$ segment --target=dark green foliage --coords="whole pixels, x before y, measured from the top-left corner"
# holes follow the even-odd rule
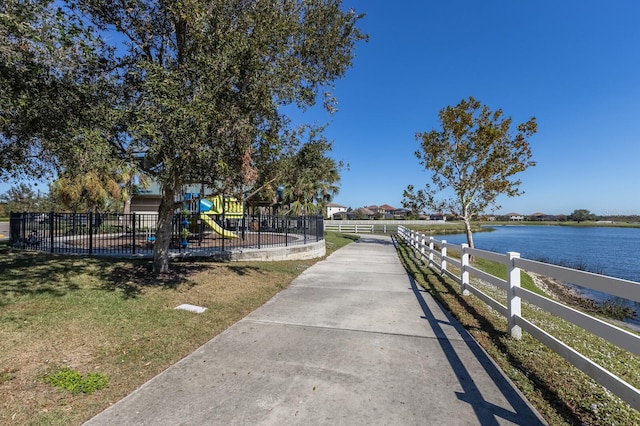
[[[109,51],[91,29],[85,25],[83,20],[47,0],[33,1],[7,0],[0,7],[0,176],[20,177],[29,176],[36,177],[51,176],[54,170],[77,165],[74,153],[88,153],[88,148],[99,134],[95,129],[98,122],[103,120],[97,110],[107,101],[105,81],[102,77],[109,55]]]
[[[281,106],[312,107],[320,97],[326,109],[334,112],[333,81],[343,76],[352,62],[356,42],[365,38],[355,26],[361,17],[352,10],[344,11],[340,0],[282,0],[278,2],[258,0],[187,0],[179,2],[136,0],[124,3],[107,0],[70,0],[55,3],[64,6],[60,11],[47,1],[30,3],[13,0],[0,9],[5,25],[0,33],[0,54],[0,87],[11,88],[0,93],[0,147],[0,173],[25,172],[39,177],[51,163],[70,176],[106,176],[133,167],[160,182],[162,193],[154,257],[154,272],[167,272],[169,236],[176,197],[184,184],[196,182],[218,189],[220,193],[239,196],[274,178],[259,178],[285,153],[297,153],[303,133],[293,129]],[[324,188],[315,192],[324,198]],[[338,180],[332,177],[326,183],[333,184]]]
[[[573,211],[569,217],[570,220],[576,221],[579,223],[583,221],[589,221],[596,220],[596,216],[586,209],[578,209]]]

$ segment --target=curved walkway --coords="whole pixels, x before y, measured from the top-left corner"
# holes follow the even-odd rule
[[[178,425],[287,425],[291,424],[378,425],[536,425],[544,422],[465,330],[407,275],[400,262],[390,237],[363,236],[360,240],[343,248],[306,270],[288,287],[264,305],[140,388],[89,421],[87,425]]]

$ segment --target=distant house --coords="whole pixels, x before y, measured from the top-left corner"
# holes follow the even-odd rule
[[[518,213],[510,213],[506,215],[509,219],[511,221],[522,221],[524,220],[524,216]]]
[[[325,211],[325,217],[328,218],[334,218],[334,215],[339,214],[346,213],[347,211],[347,207],[334,203],[329,202],[325,206],[326,210]]]
[[[379,206],[379,212],[385,215],[393,215],[393,211],[394,213],[397,209],[394,207],[387,204],[382,204],[384,205]]]
[[[548,220],[546,219],[550,216],[540,212],[530,214],[528,219],[532,221],[541,221]]]
[[[363,207],[350,212],[349,217],[349,219],[373,219],[376,213],[374,211],[367,207]]]
[[[380,205],[382,206],[372,205],[365,207],[374,213],[374,216],[385,219],[394,219],[394,214],[397,210],[396,208],[387,204]]]
[[[401,209],[397,209],[393,211],[392,212],[393,218],[396,219],[403,219],[407,217],[407,216],[410,212],[410,210],[402,208]]]
[[[131,198],[129,212],[139,214],[158,214],[161,198],[161,194],[160,185],[155,181],[151,181],[144,187],[140,187],[135,190]]]
[[[379,212],[379,207],[376,205],[368,205],[370,206],[363,207],[363,208],[368,210],[375,214]]]
[[[529,220],[536,221],[556,221],[561,220],[561,217],[557,215],[551,215],[538,212],[539,213],[533,213],[533,214],[529,216]]]

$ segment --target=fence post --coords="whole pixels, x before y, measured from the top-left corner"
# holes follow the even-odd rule
[[[261,220],[260,212],[258,212],[257,220],[258,226],[257,238],[258,240],[258,249],[262,248],[261,247],[261,229],[262,227],[260,226]]]
[[[93,213],[91,210],[88,215],[88,221],[89,241],[89,255],[93,254]]]
[[[131,225],[132,237],[132,254],[136,254],[136,214],[135,212],[130,214],[130,218],[132,226]]]
[[[512,338],[521,339],[521,328],[515,324],[517,317],[521,316],[521,298],[515,295],[516,288],[520,286],[520,268],[514,267],[514,259],[519,258],[521,253],[513,252],[508,252],[507,255],[508,260],[507,263],[507,296],[508,318],[508,330]]]
[[[429,240],[429,265],[431,265],[433,264],[433,260],[434,242],[434,237],[430,237]]]
[[[425,255],[425,238],[424,234],[421,234],[422,238],[420,244],[421,260],[424,259]]]
[[[21,233],[22,231],[21,239],[24,243],[26,241],[27,237],[26,233],[26,229],[28,225],[27,218],[27,214],[28,213],[24,212],[21,215],[21,222],[20,220],[21,226]]]
[[[49,213],[49,229],[50,249],[50,253],[54,253],[54,224],[54,213],[53,211]]]
[[[470,293],[467,287],[469,283],[469,273],[468,269],[470,258],[468,251],[469,247],[468,244],[463,243],[461,246],[461,291],[464,296],[468,296]]]
[[[10,221],[9,242],[10,246],[17,245],[20,241],[21,218],[21,214],[14,212],[10,212]]]
[[[447,263],[445,258],[447,254],[446,241],[447,240],[442,240],[441,245],[442,243],[441,250],[441,268],[440,272],[442,273],[447,270]]]

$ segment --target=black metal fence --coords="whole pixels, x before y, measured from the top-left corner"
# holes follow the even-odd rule
[[[149,214],[91,213],[23,213],[10,213],[10,246],[15,249],[42,251],[54,253],[120,255],[147,255],[152,254],[157,224],[157,215]],[[323,217],[302,217],[264,215],[227,218],[222,215],[186,214],[176,214],[173,221],[170,249],[173,253],[204,254],[228,251],[236,249],[275,247],[312,243],[323,240]]]

